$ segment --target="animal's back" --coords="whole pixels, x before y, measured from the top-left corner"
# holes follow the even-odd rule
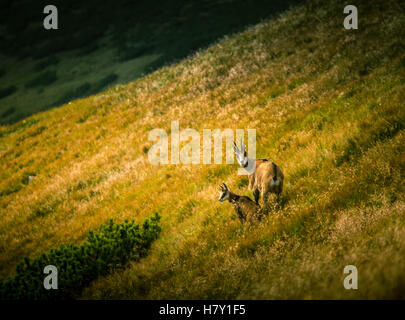
[[[244,196],[241,196],[239,200],[239,205],[243,211],[244,212],[246,213],[246,219],[247,221],[260,220],[261,217],[260,212],[260,206],[256,204],[253,200],[248,197]]]
[[[282,186],[284,178],[284,176],[279,166],[270,161],[263,159],[259,159],[261,160],[256,160],[256,168],[255,173],[249,176],[249,188],[253,190],[258,189],[263,193],[265,188],[269,188],[273,192],[277,192],[276,188],[277,189],[282,190]],[[273,181],[273,177],[277,178],[276,179],[277,183]]]

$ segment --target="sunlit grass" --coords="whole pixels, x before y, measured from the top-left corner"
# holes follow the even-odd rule
[[[66,242],[80,243],[89,229],[95,229],[110,218],[142,220],[156,211],[162,216],[162,232],[147,258],[119,273],[98,280],[84,292],[83,298],[402,298],[405,291],[405,232],[403,176],[404,164],[404,52],[392,50],[402,41],[404,18],[397,9],[398,1],[382,2],[385,12],[364,2],[358,3],[364,18],[358,31],[346,31],[342,26],[342,2],[334,1],[328,4],[311,0],[306,6],[289,11],[276,20],[264,22],[198,53],[176,65],[165,67],[142,79],[34,116],[12,126],[0,128],[0,255],[1,277],[12,274],[15,266],[24,255],[33,256]],[[257,130],[257,156],[271,159],[281,166],[285,175],[285,186],[280,208],[270,211],[266,220],[257,226],[241,227],[230,204],[217,202],[217,185],[223,181],[239,194],[250,195],[243,177],[237,175],[237,165],[150,165],[147,156],[149,130],[160,127],[168,131],[173,120],[179,120],[181,129],[191,127],[202,133],[202,129],[253,128]],[[343,288],[343,267],[348,264],[357,265],[359,272],[359,289],[351,292]],[[24,183],[28,173],[36,176],[30,184]],[[385,18],[385,29],[376,23]]]

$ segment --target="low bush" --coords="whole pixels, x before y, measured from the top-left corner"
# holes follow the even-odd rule
[[[130,260],[138,260],[146,254],[151,244],[158,236],[161,229],[159,225],[160,216],[156,212],[153,217],[146,219],[141,226],[127,220],[123,223],[116,223],[111,219],[101,227],[99,232],[89,231],[86,242],[79,246],[72,244],[61,245],[58,249],[54,249],[33,259],[26,257],[16,266],[16,275],[4,282],[0,280],[0,299],[5,300],[29,299],[42,300],[73,299],[89,284],[100,276],[104,276],[113,270],[122,267]],[[44,288],[43,281],[46,276],[43,270],[46,265],[55,265],[58,271],[58,288],[48,290]]]

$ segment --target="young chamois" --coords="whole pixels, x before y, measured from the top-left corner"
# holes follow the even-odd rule
[[[248,222],[252,222],[257,221],[261,219],[262,215],[261,209],[259,205],[248,197],[244,196],[240,196],[233,193],[229,190],[225,183],[219,186],[221,192],[220,195],[219,200],[221,203],[227,199],[233,206],[236,213],[242,224],[247,221]]]
[[[266,159],[253,159],[247,157],[246,148],[242,138],[241,137],[240,150],[234,141],[233,148],[239,165],[247,170],[249,174],[249,189],[252,190],[256,203],[259,204],[260,195],[262,195],[263,206],[267,205],[270,193],[276,194],[276,201],[279,202],[279,197],[282,191],[284,176],[279,166],[274,163]]]

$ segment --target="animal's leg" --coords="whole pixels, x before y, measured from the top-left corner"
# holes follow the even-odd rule
[[[265,213],[267,213],[269,209],[269,200],[270,192],[266,190],[266,191],[263,192],[263,208]]]
[[[276,206],[279,207],[280,207],[281,202],[280,201],[280,195],[282,191],[283,185],[282,181],[281,181],[277,191],[276,194]]]
[[[277,192],[276,195],[275,203],[274,208],[277,209],[280,207],[280,192]]]
[[[276,193],[276,200],[275,207],[276,209],[280,207],[280,195],[282,190],[283,192],[283,183],[284,182],[280,181],[280,184],[277,189],[275,193]]]
[[[234,206],[234,208],[238,217],[242,224],[246,221],[246,216],[243,212],[239,206]]]
[[[259,208],[256,212],[256,219],[259,221],[261,221],[263,216],[263,213],[262,208]]]
[[[259,204],[260,193],[258,189],[255,189],[253,193],[254,197],[256,203]]]

